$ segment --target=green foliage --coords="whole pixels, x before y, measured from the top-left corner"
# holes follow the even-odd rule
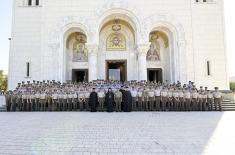
[[[235,82],[230,82],[230,90],[235,91]]]
[[[7,89],[7,77],[5,76],[4,75],[2,70],[0,70],[0,90],[2,90],[6,91]]]
[[[219,91],[222,92],[224,94],[231,94],[233,92],[230,90],[223,90]]]

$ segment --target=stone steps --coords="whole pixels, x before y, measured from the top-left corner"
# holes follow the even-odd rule
[[[224,102],[223,101],[222,106],[223,111],[235,111],[235,102]]]

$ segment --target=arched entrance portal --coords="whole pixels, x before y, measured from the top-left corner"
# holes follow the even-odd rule
[[[99,39],[98,65],[99,64],[100,65],[98,75],[99,79],[113,80],[117,80],[126,81],[135,79],[137,73],[135,67],[137,62],[137,58],[135,54],[134,53],[134,49],[136,45],[135,35],[135,31],[131,24],[126,20],[121,18],[118,18],[118,14],[114,19],[113,16],[103,24],[100,30]]]
[[[147,62],[147,69],[148,81],[161,82],[167,81],[171,82],[175,82],[178,80],[177,77],[179,64],[177,64],[178,56],[177,51],[175,47],[175,42],[173,33],[168,29],[165,27],[158,27],[151,31],[149,35],[149,39],[150,45],[146,58]]]
[[[87,37],[85,33],[82,31],[75,31],[68,33],[68,34],[65,39],[65,50],[64,54],[65,68],[65,81],[81,82],[85,82],[88,81],[88,51],[86,45],[87,41]]]

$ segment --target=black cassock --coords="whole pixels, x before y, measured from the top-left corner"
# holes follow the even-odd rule
[[[96,92],[91,92],[89,99],[89,105],[91,108],[91,112],[96,112],[97,110],[96,109],[98,105],[98,96]]]
[[[114,93],[113,92],[110,92],[106,93],[105,99],[105,103],[107,107],[107,112],[113,112],[114,102]]]
[[[123,111],[126,112],[131,112],[132,110],[132,99],[131,92],[129,91],[122,90],[123,98]]]

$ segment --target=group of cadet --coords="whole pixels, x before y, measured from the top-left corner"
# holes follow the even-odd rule
[[[15,90],[6,92],[5,94],[7,111],[89,111],[93,112],[100,111],[115,112],[148,111],[218,111],[222,111],[221,103],[222,101],[222,94],[217,87],[213,91],[203,87],[198,90],[193,82],[189,81],[189,83],[183,85],[179,82],[171,84],[167,82],[163,83],[148,82],[144,81],[139,82],[135,81],[126,82],[97,80],[92,82],[73,83],[73,82],[62,83],[54,81],[36,81],[30,82],[30,81],[19,83]]]

